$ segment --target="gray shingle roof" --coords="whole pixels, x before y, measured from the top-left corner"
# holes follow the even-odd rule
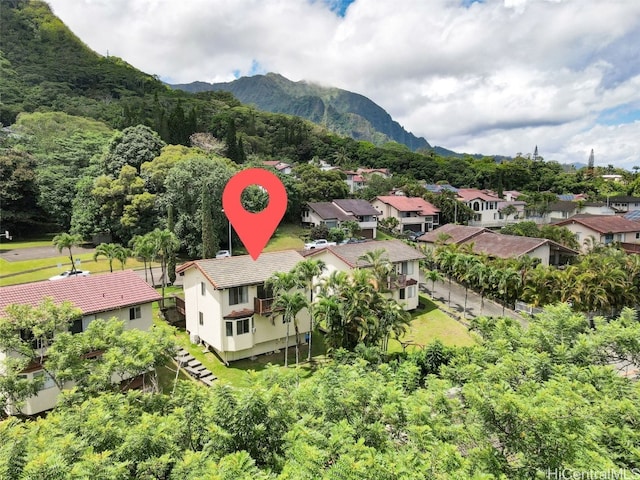
[[[412,247],[399,240],[386,240],[384,241],[373,241],[361,243],[334,246],[309,252],[306,256],[313,256],[328,251],[352,267],[359,266],[363,268],[370,265],[358,260],[359,257],[375,250],[382,249],[386,251],[386,255],[390,262],[394,263],[425,258],[424,254]]]
[[[368,201],[361,199],[337,199],[332,202],[346,212],[359,216],[365,216],[369,215],[376,216],[380,214]]]
[[[341,220],[339,221],[355,220],[355,217],[349,214],[344,213],[343,211],[331,202],[308,202],[308,207],[317,213],[323,220],[334,219]],[[376,214],[378,213],[376,210]]]
[[[436,229],[426,233],[416,239],[421,242],[436,243],[441,235],[448,235],[450,238],[443,243],[447,244],[452,243],[456,244],[460,243],[470,238],[485,232],[493,233],[487,228],[453,224],[446,224]]]
[[[299,253],[293,250],[262,253],[255,262],[250,255],[246,255],[215,259],[196,260],[180,266],[177,270],[178,273],[194,267],[199,269],[217,289],[224,289],[244,285],[253,285],[262,283],[272,276],[275,272],[288,272],[304,259]]]

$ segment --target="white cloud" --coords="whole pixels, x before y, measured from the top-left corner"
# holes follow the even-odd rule
[[[306,79],[367,95],[409,130],[434,144],[462,152],[511,155],[532,150],[536,144],[545,158],[566,161],[584,161],[592,147],[604,162],[630,168],[640,155],[638,124],[598,125],[599,112],[638,102],[640,71],[636,46],[640,38],[640,1],[624,0],[603,3],[597,0],[488,0],[465,6],[458,0],[355,0],[342,18],[331,11],[326,2],[298,0],[191,0],[179,2],[169,0],[49,0],[55,11],[83,41],[100,53],[120,56],[136,67],[175,82],[231,80],[235,74],[248,75],[256,65],[295,80]]]

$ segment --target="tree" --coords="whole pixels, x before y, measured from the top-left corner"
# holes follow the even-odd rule
[[[5,314],[0,317],[0,350],[7,355],[0,362],[0,389],[1,397],[13,408],[20,410],[22,402],[30,396],[37,394],[44,382],[44,376],[39,376],[31,380],[25,379],[20,375],[29,364],[38,364],[55,383],[59,389],[63,389],[63,381],[55,371],[51,369],[45,361],[45,350],[52,345],[57,335],[67,330],[73,321],[81,316],[81,311],[70,302],[64,302],[59,305],[55,304],[52,299],[46,298],[36,308],[29,305],[10,305],[5,308]]]
[[[442,273],[437,270],[425,270],[425,280],[431,281],[432,283],[431,295],[433,299],[435,292],[435,282],[440,281],[442,281],[444,277],[443,277]]]
[[[162,309],[164,307],[164,296],[167,280],[167,266],[169,257],[175,253],[179,246],[178,240],[174,234],[167,229],[161,230],[156,228],[148,234],[149,236],[149,241],[153,246],[154,256],[160,258],[161,264],[162,286],[162,299],[160,303]]]
[[[71,264],[71,271],[74,272],[76,271],[75,262],[73,258],[72,248],[80,246],[84,242],[81,236],[77,234],[73,235],[66,233],[61,234],[57,235],[53,238],[53,245],[57,248],[59,252],[66,248],[69,252],[69,257]]]
[[[296,364],[298,363],[299,355],[298,351],[299,345],[297,315],[308,303],[305,297],[300,291],[291,291],[300,287],[300,278],[294,270],[290,272],[276,272],[266,282],[267,286],[272,289],[275,299],[273,306],[273,310],[281,310],[286,327],[285,348],[285,354],[284,363],[286,368],[288,365],[289,327],[293,319],[296,335]]]
[[[312,338],[314,331],[314,291],[313,282],[315,277],[320,277],[326,268],[326,264],[322,260],[314,259],[307,259],[300,262],[295,266],[294,271],[297,275],[301,283],[304,283],[305,287],[309,294],[308,307],[310,318],[310,326],[308,348],[308,360],[310,363],[312,356]]]
[[[133,166],[137,174],[140,172],[141,165],[146,162],[149,162],[159,155],[165,144],[157,133],[150,128],[144,125],[135,125],[137,126],[127,127],[121,132],[117,132],[109,145],[107,153],[104,160],[105,172],[114,176],[118,174],[125,165]]]
[[[215,257],[216,253],[219,249],[219,240],[215,234],[212,216],[213,216],[212,208],[211,196],[208,188],[204,188],[202,192],[201,208],[202,224],[202,257],[203,259]]]
[[[499,213],[505,217],[505,220],[509,220],[508,219],[510,215],[514,215],[519,212],[518,211],[514,204],[509,204],[499,210]]]
[[[123,269],[126,262],[127,254],[128,253],[124,247],[120,244],[108,243],[101,243],[96,249],[93,258],[95,262],[99,257],[103,256],[107,258],[109,264],[110,272],[113,272],[113,260],[115,259],[119,260],[121,264]]]
[[[153,275],[152,262],[155,256],[155,248],[153,240],[149,234],[143,236],[139,235],[133,237],[129,245],[133,247],[133,255],[142,259],[145,271],[145,281],[148,282],[147,273],[147,266],[151,277],[151,283],[155,288],[155,283]]]
[[[173,285],[176,279],[176,252],[174,251],[169,257],[167,265],[169,282]],[[174,210],[173,205],[169,204],[167,207],[167,228],[170,232],[174,233],[175,222],[174,219]]]
[[[360,236],[361,230],[360,224],[354,220],[349,220],[341,223],[341,227],[347,234],[349,238],[357,238]]]

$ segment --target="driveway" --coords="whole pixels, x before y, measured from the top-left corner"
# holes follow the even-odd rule
[[[457,313],[461,319],[470,319],[481,316],[506,316],[517,320],[525,327],[528,323],[526,318],[507,308],[503,310],[503,306],[485,297],[483,303],[480,295],[469,289],[467,293],[466,310],[465,309],[465,288],[455,282],[451,282],[451,290],[449,290],[449,282],[445,279],[444,281],[436,282],[434,296],[435,300],[449,307],[449,292],[451,292],[450,297],[450,310]],[[432,282],[420,283],[420,290],[426,293],[431,297]]]

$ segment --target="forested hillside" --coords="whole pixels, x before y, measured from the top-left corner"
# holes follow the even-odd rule
[[[174,88],[192,92],[217,91],[229,91],[243,103],[257,106],[261,110],[298,116],[319,124],[337,134],[371,142],[379,146],[391,141],[403,144],[413,151],[431,149],[429,143],[423,138],[419,138],[404,129],[382,108],[364,96],[337,88],[325,87],[303,81],[293,82],[278,74],[268,74],[240,78],[231,82],[211,84],[204,82],[195,82],[188,84],[173,85]]]

